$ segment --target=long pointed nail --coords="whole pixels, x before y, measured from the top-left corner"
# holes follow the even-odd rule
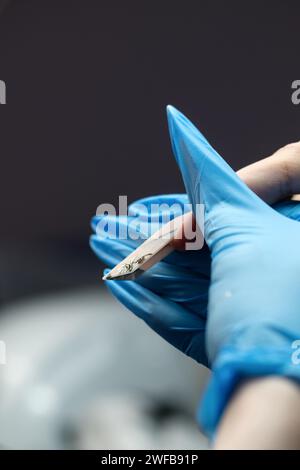
[[[103,281],[107,280],[111,280],[112,278],[112,277],[109,273],[105,275],[102,277],[102,280],[105,280]]]

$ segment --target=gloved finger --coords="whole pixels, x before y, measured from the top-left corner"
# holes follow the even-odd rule
[[[204,342],[205,327],[205,323],[203,319],[197,315],[188,311],[176,303],[157,295],[144,287],[133,281],[107,281],[107,286],[115,297],[125,306],[137,316],[143,320],[156,332],[175,347],[199,362],[207,364]]]
[[[105,262],[103,257],[99,256],[103,247],[100,239],[120,240],[123,244],[120,248],[120,253],[124,253],[124,245],[131,248],[131,252],[148,238],[148,237],[162,226],[159,221],[150,223],[146,220],[140,221],[133,217],[119,216],[103,216],[97,218],[97,224],[95,228],[97,235],[91,238],[91,246],[95,253]],[[174,252],[164,259],[169,264],[181,266],[195,271],[200,274],[208,278],[210,274],[210,254],[207,246],[202,249],[183,253],[181,252]],[[119,259],[118,263],[123,259],[121,254],[114,253],[114,260]],[[117,251],[119,245],[115,243],[111,246]],[[110,258],[109,254],[103,253],[105,258]],[[110,268],[113,265],[109,264]]]
[[[192,203],[194,214],[200,227],[203,221],[199,220],[198,204],[204,204],[205,212],[205,219],[204,234],[210,248],[214,240],[224,238],[224,227],[227,234],[231,233],[230,228],[237,230],[243,230],[249,223],[249,213],[255,223],[258,213],[262,215],[271,210],[256,194],[249,189],[233,170],[209,144],[203,136],[189,120],[173,107],[168,106],[168,119],[170,135],[174,154],[181,172],[187,192]]]
[[[160,262],[147,271],[135,281],[150,290],[171,300],[186,305],[184,306],[204,317],[206,316],[208,296],[209,279],[203,277],[189,269],[178,266],[172,266],[164,262]],[[96,254],[105,264],[111,268],[125,257],[132,252],[130,247],[118,240],[113,240],[98,238],[92,235],[91,240],[91,247]]]
[[[128,214],[131,216],[138,217],[142,220],[153,222],[165,222],[192,210],[187,194],[165,194],[163,195],[157,195],[144,198],[138,200],[129,205],[128,210]]]
[[[97,256],[99,258],[111,268],[120,262],[136,248],[140,243],[140,241],[128,239],[122,240],[106,237],[105,238],[97,235],[92,235],[90,238],[90,245],[92,249]],[[184,268],[206,279],[209,279],[211,263],[210,253],[206,244],[202,250],[193,252],[173,252],[164,259],[165,263],[175,268],[175,266]]]
[[[119,262],[123,259],[122,254],[126,253],[126,256],[148,237],[150,232],[157,230],[161,225],[158,223],[153,223],[151,229],[148,228],[148,224],[134,225],[132,217],[121,217],[105,216],[106,223],[101,226],[98,223],[105,218],[103,216],[97,218],[99,237],[111,239],[117,238],[123,244],[113,243],[111,248],[114,250],[114,257],[110,256],[110,250],[106,251],[108,246],[102,244],[97,237],[91,237],[91,245],[93,249],[98,256],[103,251],[102,261],[108,260],[111,268],[114,262]],[[210,275],[210,268],[211,262],[210,253],[206,244],[202,250],[192,251],[188,251],[184,253],[175,251],[167,257],[164,261],[169,264],[183,267],[194,271],[209,279]],[[296,201],[282,201],[274,205],[273,208],[284,216],[300,221],[300,202]],[[128,247],[128,250],[123,247]]]
[[[121,240],[117,240],[110,242],[109,238],[110,234],[109,229],[102,234],[109,240],[105,243],[96,236],[92,236],[90,241],[92,249],[101,260],[111,268],[117,264],[141,243],[129,238]],[[210,276],[211,260],[210,253],[206,244],[201,251],[180,253],[182,252],[174,252],[165,259],[165,264],[171,265],[172,270],[176,266],[181,267],[199,274],[201,279],[209,280]],[[274,205],[273,208],[283,215],[295,220],[300,220],[300,203],[296,201],[284,201]],[[127,225],[129,218],[117,218],[113,219],[116,224]],[[161,292],[169,296],[162,283],[162,289],[157,288],[148,284],[147,287],[154,289],[157,293]],[[165,271],[158,270],[156,275],[161,277],[168,282],[168,276],[166,276]],[[148,275],[142,277],[146,281],[155,275],[152,269]],[[175,270],[171,288],[175,282],[174,278],[178,274]],[[197,298],[194,304],[197,306]],[[117,228],[118,234],[121,230]],[[186,297],[183,301],[187,302]],[[179,292],[179,297],[182,295]],[[173,298],[173,300],[180,300]]]

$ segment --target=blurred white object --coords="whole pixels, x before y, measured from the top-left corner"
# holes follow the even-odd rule
[[[14,449],[59,449],[70,445],[64,436],[75,431],[80,435],[79,444],[86,448],[88,440],[83,437],[81,429],[76,429],[77,423],[85,423],[90,437],[90,429],[87,425],[91,404],[98,403],[102,411],[97,413],[99,420],[94,439],[90,439],[90,448],[139,448],[141,444],[150,449],[149,433],[140,431],[146,423],[142,424],[141,408],[136,397],[150,397],[173,402],[193,414],[207,374],[205,370],[170,346],[144,324],[127,311],[103,290],[94,289],[46,297],[13,305],[3,310],[0,320],[0,339],[6,343],[6,365],[0,365],[1,388],[0,399],[0,445]],[[112,395],[118,396],[118,406],[105,398]],[[122,415],[123,431],[119,429],[116,421],[119,414]],[[168,447],[168,439],[165,434],[162,438],[163,445]],[[196,432],[195,436],[201,448],[201,435]],[[132,417],[135,413],[136,433],[133,429]],[[156,440],[155,447],[161,447],[161,443]]]
[[[166,417],[160,425],[154,421],[149,412],[151,408],[151,400],[138,393],[132,395],[115,393],[108,396],[102,396],[88,410],[83,420],[78,427],[80,430],[77,444],[80,449],[156,449],[202,449],[207,448],[207,440],[199,432],[195,421],[179,415]]]

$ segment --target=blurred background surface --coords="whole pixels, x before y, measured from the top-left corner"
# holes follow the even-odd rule
[[[166,448],[205,445],[194,424],[195,407],[207,376],[201,369],[172,349],[106,295],[100,280],[102,267],[88,248],[89,221],[99,203],[118,203],[118,195],[126,194],[129,201],[152,194],[183,191],[183,186],[170,149],[164,107],[170,102],[190,117],[231,165],[236,169],[267,155],[288,142],[300,139],[300,107],[291,103],[291,83],[300,77],[298,54],[300,2],[275,0],[262,2],[213,1],[162,2],[75,0],[0,0],[0,77],[7,85],[7,104],[0,107],[1,176],[0,287],[0,339],[7,342],[7,365],[1,367],[0,426],[0,445],[14,448],[73,447]]]

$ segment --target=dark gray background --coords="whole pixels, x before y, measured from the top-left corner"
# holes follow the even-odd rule
[[[130,201],[151,194],[182,191],[183,186],[171,152],[166,124],[165,105],[171,102],[194,121],[223,156],[235,169],[269,154],[282,145],[300,139],[300,107],[291,103],[291,82],[300,78],[299,53],[300,2],[294,1],[235,2],[231,1],[171,1],[23,0],[0,1],[5,6],[0,17],[0,78],[7,83],[7,104],[0,107],[1,177],[0,294],[3,301],[46,290],[98,282],[100,266],[88,249],[89,221],[99,203],[105,202],[116,203],[118,194],[127,194]]]

